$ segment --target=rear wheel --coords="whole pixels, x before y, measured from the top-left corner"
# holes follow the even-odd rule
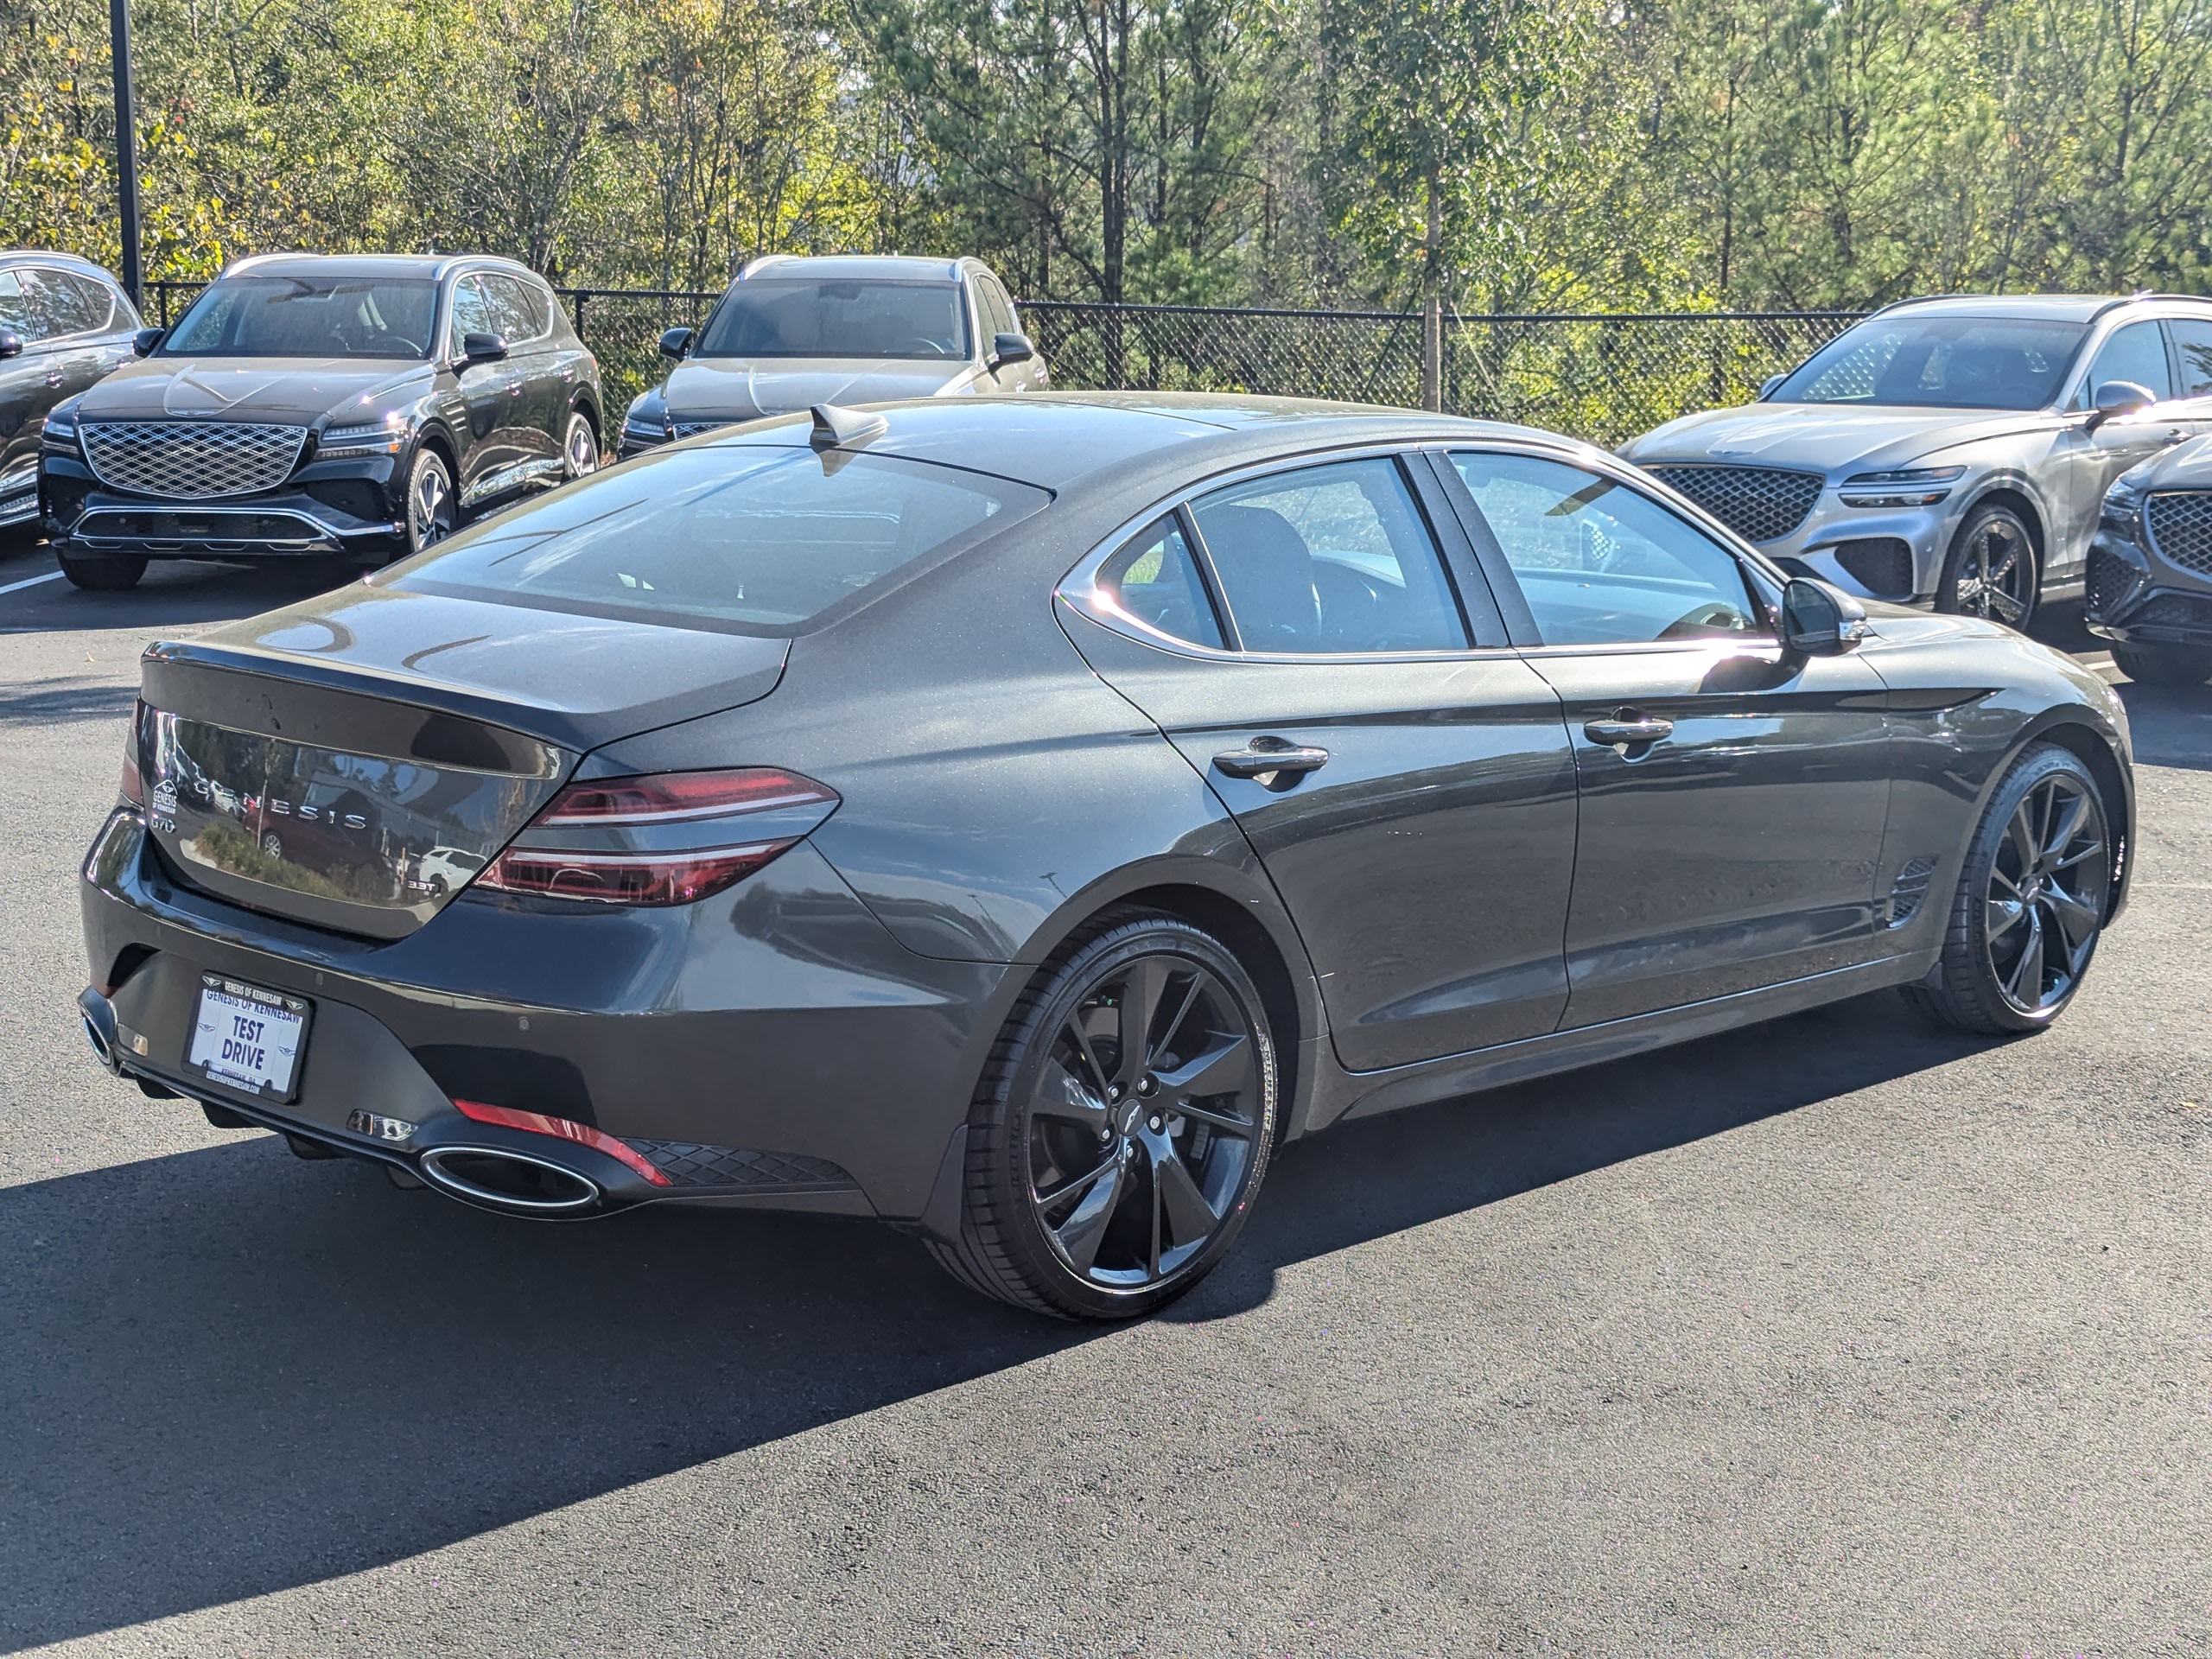
[[[1112,1319],[1145,1314],[1185,1292],[1213,1268],[1241,1229],[1265,1172],[1278,1121],[1278,1075],[1272,1035],[1255,984],[1232,952],[1202,930],[1165,917],[1113,914],[1048,964],[1016,1006],[988,1062],[969,1122],[961,1236],[957,1245],[931,1242],[939,1262],[970,1287],[1033,1311],[1068,1318]]]
[[[2035,610],[2039,594],[2039,572],[2031,531],[2018,513],[1999,504],[1978,508],[1958,532],[1941,575],[1935,602],[1937,611],[1978,615],[1997,620],[2016,628],[2024,627]]]
[[[136,586],[143,575],[149,561],[144,557],[108,555],[85,555],[60,553],[56,556],[61,573],[73,586],[88,591],[123,591]]]
[[[2196,685],[2212,678],[2212,648],[2157,645],[2113,645],[2112,654],[2117,665],[2131,680],[2154,684]]]
[[[2111,833],[2099,786],[2077,756],[2046,744],[2031,749],[2016,762],[1993,798],[1970,846],[1953,904],[1941,960],[1930,981],[1904,989],[1907,1000],[1933,1019],[1962,1030],[1987,1034],[2032,1032],[2048,1026],[2069,1005],[2088,967],[2101,936],[2114,865]]]

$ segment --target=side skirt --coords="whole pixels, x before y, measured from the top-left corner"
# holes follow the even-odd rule
[[[1940,951],[1926,950],[1834,970],[1743,993],[1590,1027],[1567,1030],[1384,1072],[1341,1073],[1319,1083],[1300,1131],[1306,1134],[1338,1122],[1369,1116],[1627,1057],[1921,979],[1932,969]]]

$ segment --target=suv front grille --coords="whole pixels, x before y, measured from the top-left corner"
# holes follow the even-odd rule
[[[2212,575],[2212,492],[2178,492],[2152,494],[2146,505],[2149,537],[2155,550],[2170,562],[2199,575]]]
[[[706,420],[682,421],[672,423],[675,438],[681,440],[735,423],[731,417]]]
[[[1767,542],[1787,535],[1802,524],[1817,499],[1825,481],[1821,474],[1780,469],[1726,465],[1656,465],[1644,469],[1751,542]]]
[[[249,424],[216,422],[86,422],[79,431],[90,468],[104,485],[136,493],[175,499],[207,499],[252,493],[276,488],[289,477],[302,448],[308,429],[304,426]]]

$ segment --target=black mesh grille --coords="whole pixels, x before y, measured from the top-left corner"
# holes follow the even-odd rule
[[[2135,591],[2139,582],[2139,573],[2124,561],[2101,548],[2093,548],[2089,556],[2086,582],[2088,614],[2097,620],[2114,618]]]
[[[1910,596],[1915,582],[1910,546],[1900,537],[1858,538],[1840,543],[1834,551],[1841,567],[1872,594],[1885,596]]]
[[[2156,550],[2168,561],[2199,575],[2212,575],[2212,492],[2154,493],[2149,499],[2147,512],[2151,539]]]
[[[1797,529],[1810,512],[1824,483],[1821,475],[1773,468],[1700,464],[1654,466],[1645,469],[1752,543],[1777,539]]]
[[[2180,594],[2170,594],[2158,595],[2139,607],[2128,619],[2130,626],[2212,629],[2212,599],[2201,599]]]
[[[629,1139],[626,1142],[645,1157],[679,1187],[850,1187],[855,1184],[847,1171],[828,1160],[804,1156],[676,1141]]]

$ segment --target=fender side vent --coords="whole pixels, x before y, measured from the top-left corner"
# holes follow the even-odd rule
[[[1923,858],[1914,858],[1904,865],[1895,880],[1889,899],[1885,926],[1894,929],[1910,921],[1923,902],[1930,886],[1936,868],[1932,861]]]

